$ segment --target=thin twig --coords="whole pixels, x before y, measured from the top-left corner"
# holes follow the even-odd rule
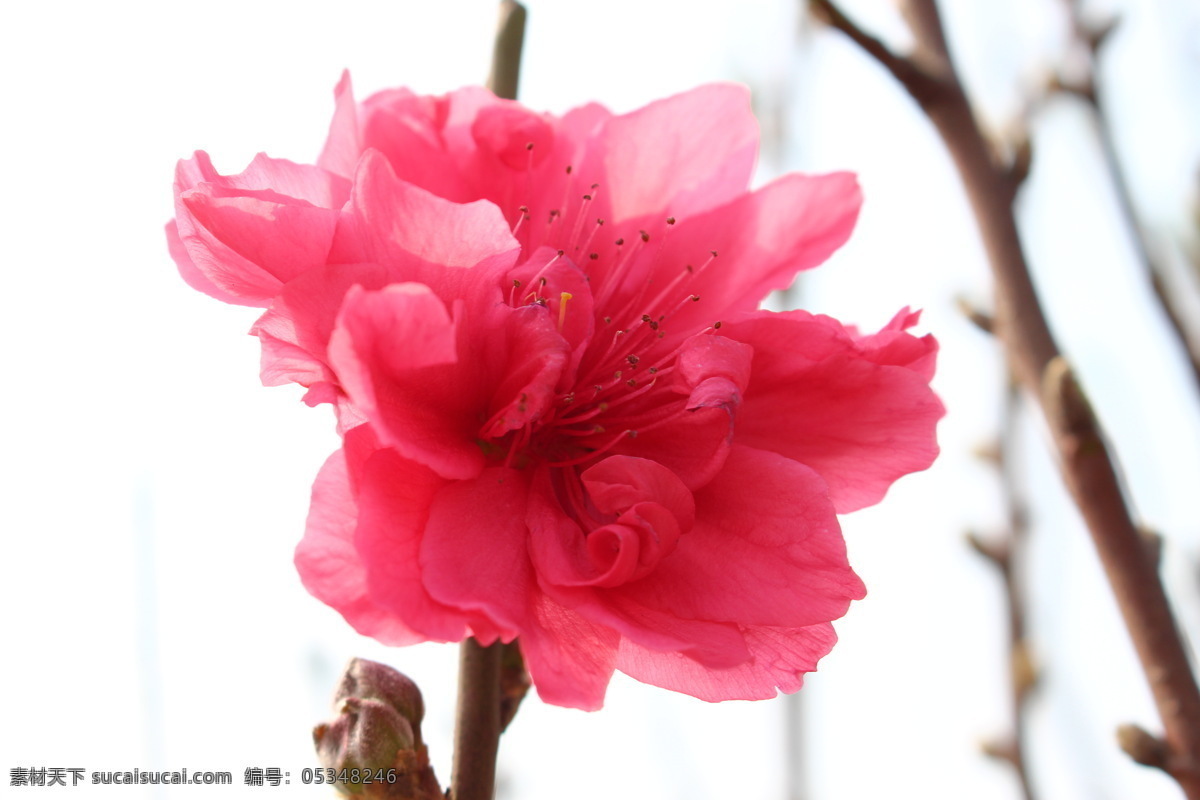
[[[503,645],[498,642],[488,647],[483,647],[473,638],[467,638],[460,646],[458,701],[451,785],[451,800],[493,800],[496,760],[501,727],[501,698],[500,677]]]
[[[498,97],[512,99],[517,98],[520,67],[527,13],[525,7],[514,0],[502,0],[494,46],[491,69],[486,86]]]
[[[1012,731],[1010,737],[1002,743],[985,746],[985,751],[991,756],[1002,759],[1011,765],[1019,782],[1024,800],[1036,800],[1036,794],[1030,778],[1026,756],[1029,744],[1025,732],[1028,725],[1028,700],[1038,679],[1027,631],[1026,612],[1027,603],[1021,567],[1023,557],[1027,551],[1028,529],[1028,509],[1020,488],[1015,466],[1017,426],[1020,408],[1018,387],[1010,381],[1006,391],[1003,418],[997,446],[988,458],[999,472],[1004,499],[1008,510],[1008,530],[1005,539],[999,542],[987,541],[973,534],[969,538],[971,545],[997,569],[1003,582],[1008,616],[1009,650],[1009,667]]]
[[[1145,271],[1157,300],[1180,345],[1186,353],[1195,383],[1200,389],[1200,342],[1189,331],[1181,304],[1168,285],[1163,265],[1154,256],[1148,242],[1148,234],[1136,209],[1126,174],[1117,151],[1110,116],[1105,106],[1102,91],[1096,86],[1098,58],[1103,47],[1117,23],[1116,18],[1104,25],[1090,26],[1083,20],[1079,0],[1063,0],[1077,44],[1086,49],[1088,59],[1087,72],[1079,83],[1059,83],[1060,87],[1078,96],[1090,107],[1104,158],[1121,213],[1130,231],[1135,252]]]
[[[933,0],[904,0],[902,8],[913,29],[917,49],[911,58],[892,55],[882,62],[910,92],[941,135],[963,180],[995,278],[996,292],[995,327],[1017,380],[1040,401],[1052,433],[1066,483],[1087,524],[1152,691],[1162,721],[1169,753],[1168,768],[1190,800],[1200,800],[1200,695],[1160,577],[1126,505],[1107,445],[1088,403],[1052,337],[1035,292],[1013,214],[1013,189],[1008,171],[997,166],[953,68],[937,8]],[[943,90],[935,93],[912,93],[910,73],[918,65],[939,64]],[[842,14],[839,29],[857,29]],[[858,43],[865,35],[860,31],[850,37]],[[820,0],[819,6],[830,7],[834,4]],[[899,61],[903,66],[899,71],[891,67]]]

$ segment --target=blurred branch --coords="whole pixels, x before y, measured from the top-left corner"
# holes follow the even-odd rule
[[[491,69],[486,86],[498,97],[509,99],[516,99],[518,90],[519,75],[527,13],[525,7],[514,0],[502,0],[494,46]]]
[[[1007,740],[985,746],[985,753],[1011,764],[1019,782],[1024,800],[1036,800],[1025,758],[1028,746],[1026,737],[1028,700],[1037,682],[1038,677],[1027,633],[1026,614],[1027,600],[1019,564],[1027,548],[1028,532],[1028,508],[1018,484],[1015,462],[1017,426],[1020,407],[1018,387],[1010,381],[1006,392],[1002,422],[997,447],[981,455],[991,462],[998,471],[1008,515],[1008,529],[1006,537],[1000,542],[986,540],[976,534],[970,534],[968,539],[973,548],[996,568],[1003,582],[1008,616],[1009,642],[1009,663],[1012,734]]]
[[[1200,387],[1200,331],[1189,331],[1183,306],[1172,292],[1163,265],[1152,254],[1147,231],[1138,215],[1127,178],[1117,151],[1110,117],[1105,107],[1102,94],[1096,87],[1097,65],[1101,50],[1120,21],[1114,17],[1101,24],[1088,24],[1083,18],[1080,0],[1062,0],[1075,41],[1086,53],[1086,70],[1074,81],[1059,77],[1055,87],[1079,97],[1090,107],[1104,158],[1116,195],[1119,208],[1130,232],[1137,256],[1143,266],[1159,304],[1179,343],[1187,355],[1195,384]]]
[[[901,7],[917,41],[913,56],[901,57],[888,53],[881,62],[913,96],[940,134],[961,176],[995,277],[996,307],[994,326],[1018,382],[1040,401],[1058,452],[1064,479],[1087,524],[1152,691],[1162,721],[1173,767],[1171,772],[1191,800],[1200,799],[1200,695],[1160,577],[1126,505],[1108,447],[1085,396],[1054,341],[1036,294],[1018,233],[1012,206],[1015,189],[1009,168],[998,166],[953,67],[937,8],[933,0],[902,0]],[[872,40],[840,12],[826,16],[867,52],[876,58],[882,45],[866,47]],[[919,64],[923,75],[938,74],[938,92],[913,91],[911,69]],[[815,7],[836,11],[833,3],[815,0]]]

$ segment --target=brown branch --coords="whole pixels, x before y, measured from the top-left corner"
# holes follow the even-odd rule
[[[1037,297],[1018,233],[1012,206],[1013,189],[1008,171],[998,167],[955,74],[934,0],[904,0],[902,7],[916,38],[916,54],[929,62],[944,64],[942,90],[931,95],[913,95],[942,137],[964,183],[995,278],[996,302],[995,327],[1018,382],[1040,400],[1058,450],[1064,479],[1087,524],[1152,691],[1163,725],[1172,773],[1190,800],[1200,800],[1200,695],[1162,583],[1128,509],[1105,440],[1081,390],[1052,337]]]
[[[498,97],[509,99],[517,99],[520,66],[527,15],[525,7],[514,0],[502,0],[494,46],[491,68],[486,86]]]
[[[832,0],[809,0],[810,11],[817,19],[844,34],[890,72],[915,99],[930,98],[948,89],[946,80],[933,64],[920,64],[914,59],[895,54],[883,42],[864,31],[845,15]]]
[[[1137,257],[1145,271],[1156,299],[1188,360],[1196,386],[1200,389],[1200,342],[1190,335],[1183,308],[1168,286],[1163,265],[1152,255],[1147,231],[1136,209],[1127,177],[1117,150],[1109,114],[1105,106],[1102,93],[1097,87],[1097,64],[1101,50],[1118,23],[1117,17],[1098,25],[1089,25],[1083,20],[1079,0],[1063,0],[1073,34],[1078,44],[1087,51],[1088,67],[1082,81],[1068,85],[1059,80],[1058,87],[1079,97],[1090,107],[1102,152],[1121,213],[1126,222]]]
[[[498,642],[488,647],[483,647],[473,638],[468,638],[460,645],[459,688],[451,785],[451,800],[491,800],[494,792],[495,770],[501,726],[501,664],[503,645]]]

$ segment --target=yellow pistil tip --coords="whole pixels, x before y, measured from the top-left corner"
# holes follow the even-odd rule
[[[558,320],[558,329],[560,333],[564,326],[568,302],[573,296],[570,292],[560,292],[560,298]]]

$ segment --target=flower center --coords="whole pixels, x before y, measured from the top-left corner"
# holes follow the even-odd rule
[[[579,199],[569,221],[556,209],[539,209],[521,204],[513,233],[540,218],[547,227],[544,236],[525,239],[546,241],[559,249],[546,251],[545,263],[535,271],[527,262],[524,279],[514,279],[508,302],[514,306],[537,304],[546,308],[576,354],[551,408],[538,419],[507,435],[500,447],[509,466],[521,466],[534,460],[560,467],[586,464],[680,413],[689,393],[672,381],[678,355],[692,334],[711,333],[720,327],[720,321],[698,330],[672,329],[672,321],[681,310],[702,299],[689,289],[718,256],[714,250],[698,266],[682,263],[670,268],[671,250],[663,248],[677,221],[669,215],[656,233],[640,229],[634,236],[620,236],[603,246],[604,219],[598,218],[588,225],[589,208],[601,187],[593,183]],[[565,284],[581,273],[591,301],[591,309]],[[590,313],[593,319],[585,334],[575,318]]]

